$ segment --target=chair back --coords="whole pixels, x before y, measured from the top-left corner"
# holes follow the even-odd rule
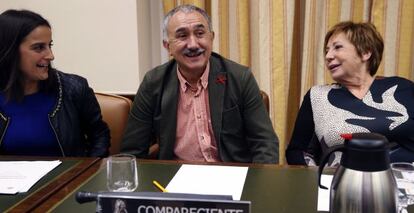
[[[120,153],[120,147],[127,122],[132,103],[130,99],[120,96],[111,94],[99,93],[94,93],[98,101],[104,121],[107,123],[110,130],[111,140],[110,155]]]

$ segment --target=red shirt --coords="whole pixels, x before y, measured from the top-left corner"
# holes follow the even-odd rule
[[[220,161],[218,156],[217,147],[212,127],[210,114],[208,88],[209,64],[208,64],[203,74],[197,83],[197,88],[193,88],[190,84],[182,75],[177,68],[177,75],[179,80],[180,88],[177,111],[177,118],[176,141],[174,149],[174,153],[179,160],[206,162],[216,162]]]

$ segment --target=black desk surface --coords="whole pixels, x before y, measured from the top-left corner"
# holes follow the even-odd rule
[[[263,165],[252,165],[249,168],[242,194],[241,200],[248,200],[252,202],[252,212],[258,213],[275,212],[316,212],[317,204],[317,168],[286,167]],[[93,192],[102,191],[106,191],[106,169],[102,168],[70,193],[58,203],[52,207],[52,212],[95,212],[95,203],[78,204],[75,200],[75,195],[77,191],[88,191]],[[139,185],[137,191],[158,191],[152,184],[152,180],[157,180],[163,185],[167,185],[179,169],[180,164],[164,162],[150,161],[138,162],[138,167]]]

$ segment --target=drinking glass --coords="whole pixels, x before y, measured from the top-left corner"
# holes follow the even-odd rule
[[[413,204],[414,204],[414,165],[410,163],[407,163],[400,162],[396,163],[391,163],[391,168],[392,170],[397,183],[398,191],[398,208],[399,212],[407,212],[407,206]]]
[[[135,190],[138,186],[138,180],[136,160],[135,156],[127,154],[118,154],[109,157],[107,161],[107,187],[109,191],[116,192],[131,192]]]

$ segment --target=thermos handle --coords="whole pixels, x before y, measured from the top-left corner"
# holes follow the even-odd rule
[[[325,189],[329,189],[321,184],[321,176],[326,163],[328,162],[330,155],[334,152],[338,151],[342,151],[343,153],[345,146],[343,145],[336,145],[338,146],[334,146],[328,149],[326,153],[323,157],[320,165],[318,171],[318,184],[320,188]]]

